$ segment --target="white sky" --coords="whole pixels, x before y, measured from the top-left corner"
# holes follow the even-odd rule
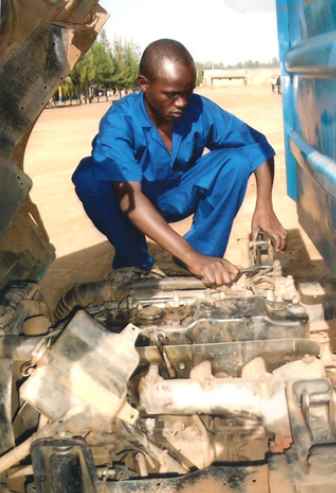
[[[230,64],[249,59],[267,61],[278,55],[275,8],[275,0],[133,0],[100,0],[101,5],[110,13],[110,18],[105,27],[108,36],[111,40],[115,38],[133,41],[142,51],[147,44],[156,39],[165,37],[176,39],[186,45],[196,61],[212,61]]]

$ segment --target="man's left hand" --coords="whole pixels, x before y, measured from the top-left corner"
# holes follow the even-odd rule
[[[253,216],[251,229],[253,238],[255,237],[259,230],[261,230],[268,234],[272,240],[276,251],[283,251],[286,247],[287,232],[286,231],[281,224],[273,210],[268,208],[267,209],[263,208],[264,209],[256,209]]]

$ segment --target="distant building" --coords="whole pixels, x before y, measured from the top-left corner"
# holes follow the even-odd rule
[[[259,68],[227,69],[205,69],[202,86],[205,86],[214,88],[232,86],[257,86],[263,85],[268,87],[273,77],[278,75],[273,67],[257,67]]]
[[[203,84],[210,87],[218,87],[229,84],[228,82],[238,83],[240,85],[247,85],[248,81],[248,71],[245,69],[205,69],[204,72]]]

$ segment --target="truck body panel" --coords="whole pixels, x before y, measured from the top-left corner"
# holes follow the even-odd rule
[[[332,271],[336,272],[335,234],[336,215],[336,100],[334,96],[336,88],[336,3],[332,0],[298,0],[294,2],[289,0],[277,0],[277,12],[282,84],[288,193],[297,203],[299,221],[318,249]]]

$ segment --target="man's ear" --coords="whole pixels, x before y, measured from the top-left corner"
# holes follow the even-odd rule
[[[137,79],[137,83],[140,88],[140,90],[145,93],[149,85],[149,80],[144,76],[140,74]]]

